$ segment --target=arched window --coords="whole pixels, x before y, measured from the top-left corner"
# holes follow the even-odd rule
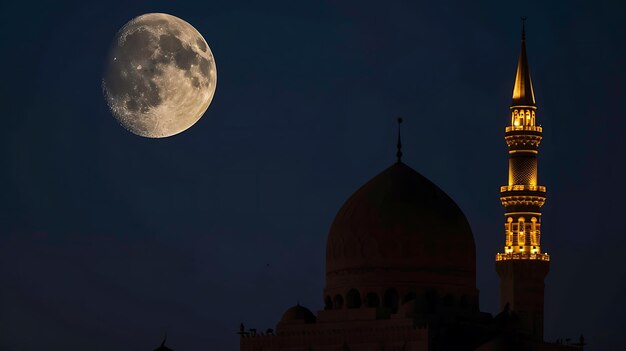
[[[367,294],[365,300],[365,305],[368,307],[379,307],[380,303],[380,301],[379,297],[376,293],[370,292],[368,293]]]
[[[523,127],[525,124],[525,114],[524,110],[515,110],[514,113],[514,118],[513,125],[516,127]]]
[[[325,301],[324,309],[327,310],[333,309],[331,308],[333,307],[332,298],[330,296],[326,296]]]
[[[440,301],[438,292],[434,290],[430,290],[425,293],[424,297],[426,304],[426,311],[427,313],[431,313],[435,311],[439,302]]]
[[[353,288],[347,293],[346,298],[346,307],[350,309],[354,308],[358,308],[361,307],[362,303],[360,294],[358,290]]]
[[[536,245],[540,245],[540,241],[541,225],[539,220],[536,224],[535,222],[535,233]]]
[[[392,289],[387,289],[384,295],[384,307],[390,309],[392,313],[396,313],[398,309],[399,302],[399,298],[398,293],[396,289],[390,288]]]
[[[537,236],[536,225],[537,219],[536,217],[532,217],[531,220],[531,245],[539,245],[538,243]]]
[[[341,295],[337,294],[334,298],[334,307],[335,309],[339,309],[343,308],[344,299],[343,298]]]
[[[507,219],[507,223],[505,224],[506,238],[506,246],[512,246],[513,244],[513,231],[512,225],[513,219],[512,217],[508,217]]]
[[[525,219],[524,217],[520,217],[518,218],[519,228],[519,232],[518,245],[521,246],[525,245],[526,241],[525,224]]]
[[[410,292],[406,294],[405,294],[402,300],[403,305],[405,303],[416,299],[416,293],[414,292]]]

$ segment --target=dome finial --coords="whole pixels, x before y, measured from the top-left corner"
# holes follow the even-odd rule
[[[522,25],[522,31],[521,40],[524,41],[525,41],[526,37],[525,32],[525,22],[527,19],[527,17],[521,17]]]
[[[163,340],[160,346],[156,349],[153,351],[174,351],[166,346],[165,345],[167,338],[167,334],[166,332]]]
[[[398,125],[398,132],[397,151],[396,155],[397,157],[397,163],[401,163],[402,152],[401,135],[401,125],[403,121],[402,117],[397,119]]]

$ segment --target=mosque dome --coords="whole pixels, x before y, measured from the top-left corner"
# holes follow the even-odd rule
[[[375,308],[378,304],[396,306],[401,302],[428,292],[440,296],[449,295],[472,300],[477,299],[475,276],[475,245],[470,225],[461,210],[451,198],[432,182],[402,162],[397,162],[369,181],[349,197],[338,212],[331,226],[327,241],[326,262],[326,308],[359,307],[362,303]]]

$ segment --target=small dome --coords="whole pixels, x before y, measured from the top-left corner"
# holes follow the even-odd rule
[[[281,319],[280,323],[298,322],[311,323],[315,323],[316,319],[315,315],[307,308],[298,304],[286,310]]]
[[[344,204],[338,212],[331,226],[327,242],[326,265],[326,295],[344,294],[351,288],[396,288],[403,295],[402,289],[434,289],[440,291],[475,294],[475,246],[472,231],[466,218],[454,201],[432,182],[403,163],[398,162],[375,177],[355,192]]]

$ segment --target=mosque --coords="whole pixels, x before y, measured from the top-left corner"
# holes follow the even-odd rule
[[[537,108],[527,59],[525,30],[522,24],[522,42],[513,91],[510,125],[505,128],[505,140],[509,149],[509,171],[508,184],[500,187],[500,198],[505,212],[503,252],[495,254],[495,266],[500,279],[500,312],[496,316],[480,311],[476,278],[476,249],[471,227],[458,205],[435,184],[402,162],[402,147],[399,128],[397,162],[374,177],[350,196],[339,210],[331,226],[326,245],[326,286],[324,290],[324,309],[316,314],[298,303],[284,312],[276,328],[260,332],[240,326],[240,351],[407,351],[474,350],[479,351],[502,350],[581,350],[585,344],[583,336],[576,342],[545,342],[543,336],[544,280],[550,268],[550,256],[541,249],[541,209],[546,199],[546,187],[537,183],[537,159],[543,128],[536,123]],[[164,342],[154,351],[171,351]]]
[[[509,169],[508,184],[500,187],[500,198],[505,211],[503,252],[495,254],[495,267],[500,279],[500,313],[495,316],[479,310],[479,294],[476,284],[476,262],[475,243],[470,225],[458,205],[439,187],[402,162],[400,133],[398,139],[397,162],[374,177],[350,196],[336,214],[328,235],[326,251],[326,282],[324,290],[324,309],[316,313],[298,304],[285,311],[276,328],[261,332],[240,326],[240,351],[314,351],[523,350],[581,350],[585,344],[583,336],[577,343],[545,342],[543,336],[544,280],[549,271],[550,256],[541,249],[541,208],[546,199],[546,187],[538,184],[537,169],[538,146],[542,138],[542,127],[537,124],[537,109],[525,47],[525,30],[522,24],[521,47],[513,91],[510,125],[505,127],[505,140],[509,149]]]
[[[583,337],[576,343],[547,343],[543,339],[544,280],[549,271],[550,256],[541,249],[541,208],[546,199],[546,187],[538,184],[537,169],[538,146],[542,138],[542,127],[537,124],[537,109],[526,52],[525,30],[522,24],[521,47],[513,91],[510,124],[505,129],[505,140],[509,149],[509,169],[508,184],[500,187],[500,198],[505,211],[503,252],[495,254],[495,266],[500,279],[500,313],[495,316],[479,310],[479,294],[476,284],[476,262],[475,243],[470,225],[458,205],[441,189],[402,161],[400,135],[398,141],[397,162],[374,177],[350,196],[337,213],[329,231],[326,250],[326,282],[324,290],[324,310],[315,313],[298,304],[285,311],[276,327],[261,333],[240,327],[240,351],[328,351],[507,350],[580,350],[584,345]]]

